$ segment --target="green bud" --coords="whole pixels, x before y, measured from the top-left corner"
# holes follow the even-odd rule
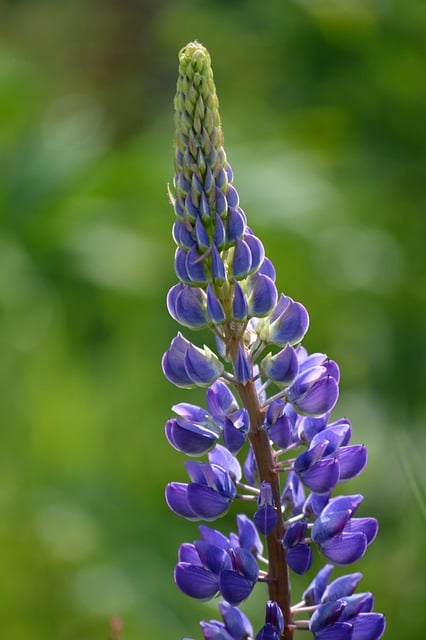
[[[183,172],[188,181],[192,182],[192,174],[196,174],[199,180],[203,181],[207,164],[215,176],[226,164],[226,158],[223,148],[223,135],[221,127],[216,89],[214,82],[210,56],[206,48],[197,42],[191,42],[182,49],[179,54],[179,72],[176,95],[174,103],[176,135],[175,139],[176,155],[176,173]]]

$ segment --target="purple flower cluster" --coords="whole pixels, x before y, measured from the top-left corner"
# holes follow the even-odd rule
[[[189,482],[170,482],[166,488],[166,501],[173,512],[190,520],[212,521],[224,515],[234,503],[253,504],[251,519],[241,512],[237,517],[237,533],[225,534],[200,524],[200,539],[180,546],[175,573],[175,583],[185,595],[204,601],[220,595],[222,620],[200,623],[205,640],[250,640],[255,636],[248,618],[237,608],[251,593],[256,584],[263,581],[268,587],[265,622],[255,640],[291,640],[296,630],[309,630],[317,640],[378,640],[385,627],[384,615],[372,612],[373,596],[369,593],[353,594],[362,574],[346,574],[327,585],[333,565],[347,566],[362,557],[377,533],[377,520],[357,515],[362,496],[336,494],[337,485],[360,474],[368,461],[365,445],[351,444],[352,428],[349,420],[330,417],[339,395],[339,367],[323,353],[309,354],[301,343],[310,323],[304,305],[276,291],[274,267],[265,255],[262,244],[249,227],[233,183],[233,174],[225,155],[216,94],[208,51],[198,43],[191,43],[181,51],[176,99],[175,186],[171,197],[176,217],[172,233],[176,243],[175,270],[179,282],[170,289],[166,302],[170,315],[185,328],[211,330],[212,346],[197,346],[178,333],[161,360],[165,377],[180,388],[206,387],[205,407],[183,402],[176,405],[164,429],[171,446],[192,458],[184,463]],[[289,570],[301,575],[310,570],[315,549],[329,561],[304,592],[301,603],[290,605]],[[264,558],[261,536],[265,538],[266,554]],[[311,619],[298,618],[308,612]]]
[[[237,518],[238,535],[231,533],[228,538],[218,531],[202,525],[199,528],[201,539],[196,541],[192,544],[182,544],[179,550],[179,561],[175,569],[175,580],[181,590],[186,594],[196,599],[207,600],[220,593],[223,598],[230,604],[234,606],[238,605],[249,596],[259,577],[259,570],[255,555],[262,552],[263,547],[253,523],[244,515],[240,514]]]

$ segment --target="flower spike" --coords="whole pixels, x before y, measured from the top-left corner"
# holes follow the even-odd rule
[[[378,640],[384,632],[385,618],[373,610],[374,597],[369,591],[356,592],[363,574],[355,571],[330,580],[334,565],[347,566],[362,557],[377,534],[377,519],[356,514],[363,497],[359,494],[339,495],[339,484],[360,474],[367,463],[367,448],[362,444],[351,444],[352,426],[346,418],[330,419],[338,399],[340,372],[337,364],[322,352],[308,353],[302,343],[309,326],[308,312],[300,302],[277,290],[274,264],[266,257],[264,246],[247,223],[225,149],[209,52],[198,42],[191,42],[180,51],[175,107],[176,126],[173,191],[170,195],[175,217],[172,232],[176,247],[174,264],[177,281],[167,295],[167,308],[172,318],[187,329],[205,332],[209,346],[199,347],[178,333],[161,360],[165,377],[179,389],[205,388],[205,407],[185,402],[176,403],[165,427],[166,438],[174,449],[192,458],[184,463],[189,480],[168,482],[165,501],[174,513],[191,521],[215,522],[242,502],[247,512],[236,514],[236,529],[228,534],[200,523],[198,540],[180,545],[174,576],[177,587],[188,596],[201,601],[221,596],[220,619],[200,622],[204,640],[293,640],[296,630],[303,630],[316,640]],[[258,581],[267,584],[265,624],[255,632],[247,616],[237,607],[250,596]],[[289,573],[306,574],[318,553],[328,560],[303,592],[299,603],[291,606]],[[299,618],[298,613],[310,613],[310,620]]]

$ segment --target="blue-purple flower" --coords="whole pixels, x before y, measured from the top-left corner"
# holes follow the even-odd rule
[[[258,578],[258,566],[253,551],[242,544],[243,540],[235,534],[229,539],[216,530],[205,527],[200,527],[201,539],[192,544],[184,543],[179,550],[178,563],[175,568],[175,580],[178,587],[187,595],[195,599],[204,600],[211,598],[219,593],[229,604],[234,606],[239,604],[249,596]]]
[[[362,495],[352,495],[348,496],[342,496],[331,499],[313,525],[311,532],[312,539],[319,547],[324,556],[336,564],[344,565],[352,563],[363,556],[367,547],[374,539],[377,533],[378,524],[376,519],[369,517],[357,518],[353,516],[362,500]]]
[[[210,462],[204,462],[186,461],[185,467],[190,478],[190,483],[170,482],[166,488],[166,499],[169,506],[174,512],[188,519],[198,519],[213,520],[222,515],[228,510],[237,493],[235,481],[239,479],[241,473],[237,462],[234,458],[233,467],[222,465],[226,464],[224,454],[220,457],[221,464],[215,462],[214,453],[209,453]]]

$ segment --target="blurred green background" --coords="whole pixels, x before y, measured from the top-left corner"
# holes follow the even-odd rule
[[[0,615],[2,636],[15,640],[91,640],[108,638],[108,618],[117,614],[124,622],[123,639],[201,637],[197,620],[216,616],[216,606],[189,601],[173,585],[172,574],[178,543],[196,538],[195,526],[176,517],[164,507],[163,488],[168,479],[184,480],[183,458],[166,444],[162,429],[173,402],[202,400],[201,394],[175,390],[161,377],[160,358],[178,328],[166,315],[165,294],[174,281],[171,229],[173,214],[166,197],[166,183],[172,179],[173,100],[177,69],[177,52],[188,40],[199,39],[212,53],[227,147],[242,205],[277,269],[279,288],[307,305],[312,320],[305,346],[328,353],[341,364],[341,399],[334,417],[351,416],[355,442],[366,442],[371,456],[367,470],[344,490],[365,492],[363,513],[379,516],[380,536],[356,568],[364,572],[363,589],[376,593],[376,609],[388,615],[387,639],[421,639],[425,626],[425,445],[426,325],[425,210],[426,6],[423,0],[182,0],[4,0],[0,5],[0,365],[1,387],[0,478]],[[253,611],[255,624],[261,624],[264,593],[260,588],[247,608]],[[295,599],[308,581],[294,580]],[[233,527],[231,516],[222,521],[225,533]]]

